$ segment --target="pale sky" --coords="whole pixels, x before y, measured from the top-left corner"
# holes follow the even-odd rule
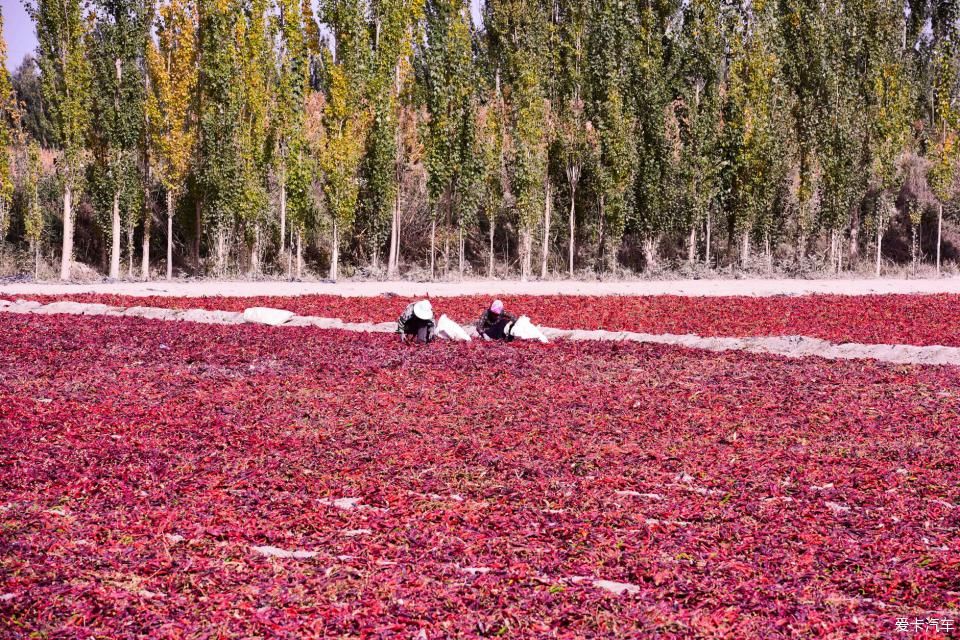
[[[25,54],[34,50],[36,46],[36,38],[33,24],[20,0],[0,0],[0,7],[4,21],[4,31],[3,35],[6,40],[8,47],[7,68],[12,71],[19,65]]]

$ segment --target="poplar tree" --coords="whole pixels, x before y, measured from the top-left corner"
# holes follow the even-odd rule
[[[739,258],[743,266],[748,266],[751,255],[751,239],[756,235],[764,244],[768,267],[772,267],[770,242],[774,228],[773,209],[785,177],[786,168],[782,160],[785,150],[780,141],[783,128],[782,115],[786,104],[777,89],[776,76],[780,62],[771,43],[775,27],[765,13],[767,3],[756,3],[739,14],[730,34],[730,64],[727,74],[726,93],[724,109],[725,121],[723,176],[725,190],[724,195],[730,247],[739,241]]]
[[[672,171],[675,175],[673,188],[667,188],[675,194],[664,204],[675,211],[671,214],[688,233],[687,260],[690,265],[696,262],[698,253],[698,230],[704,226],[704,246],[708,245],[711,208],[717,199],[719,186],[721,116],[726,42],[724,38],[722,8],[718,3],[707,0],[693,0],[685,5],[682,15],[683,24],[677,35],[676,97],[667,108],[667,118],[671,124],[670,150]],[[709,263],[709,246],[704,255]]]
[[[321,5],[322,20],[328,24],[332,33],[331,47],[323,55],[325,105],[322,114],[322,123],[315,147],[316,159],[321,176],[324,199],[332,227],[331,240],[330,279],[336,281],[339,275],[341,241],[352,232],[356,217],[358,198],[361,184],[360,167],[363,158],[364,144],[370,125],[370,110],[365,98],[365,82],[370,66],[364,8],[358,0],[325,0]]]
[[[277,0],[276,28],[278,39],[276,103],[273,119],[273,163],[279,195],[279,235],[281,260],[286,256],[288,235],[288,203],[293,205],[294,233],[296,238],[298,277],[302,268],[302,236],[304,232],[305,210],[309,205],[305,177],[307,157],[304,134],[307,93],[309,88],[310,58],[306,36],[306,27],[313,22],[312,14],[305,17],[302,4],[297,0]]]
[[[70,280],[73,257],[74,227],[73,204],[81,185],[87,138],[91,119],[91,79],[92,73],[87,45],[88,24],[82,13],[83,6],[80,0],[39,0],[28,8],[37,26],[39,65],[41,70],[43,95],[54,126],[55,141],[60,150],[59,169],[63,192],[63,235],[60,280]]]
[[[244,14],[238,0],[198,0],[199,47],[199,156],[196,169],[201,211],[201,226],[212,245],[215,273],[221,277],[226,271],[229,248],[235,229],[235,223],[244,193],[244,167],[241,149],[243,118],[242,69]]]
[[[956,192],[957,164],[960,159],[960,150],[958,146],[960,131],[960,88],[957,81],[960,71],[959,47],[956,39],[960,34],[958,22],[960,10],[954,3],[945,3],[940,18],[942,24],[933,53],[932,86],[934,106],[933,141],[931,157],[932,163],[930,183],[937,200],[936,266],[938,276],[941,270],[943,213],[945,202],[951,199]]]
[[[3,248],[10,223],[12,203],[14,194],[14,187],[12,169],[11,147],[16,140],[19,123],[19,111],[7,67],[7,50],[3,29],[3,16],[0,10],[0,255],[2,255]]]
[[[270,223],[269,181],[271,142],[271,112],[275,110],[275,62],[269,37],[267,20],[268,0],[248,0],[244,5],[243,17],[238,23],[236,49],[241,54],[238,66],[239,77],[234,86],[234,99],[238,104],[240,126],[236,131],[235,142],[239,165],[239,187],[234,204],[236,219],[244,245],[249,251],[248,273],[255,275],[260,273],[264,247],[263,236]]]
[[[637,25],[640,17],[633,12],[637,7],[628,6],[629,20],[623,20],[620,6],[612,0],[600,0],[593,15],[593,25],[589,39],[590,118],[597,128],[598,152],[595,163],[590,172],[596,212],[594,229],[595,247],[593,265],[599,272],[605,272],[611,265],[634,203],[639,157],[639,124],[630,105],[626,103],[626,97],[632,93],[632,81],[639,54],[647,57],[648,49],[635,43],[636,31],[630,25]],[[662,118],[663,105],[653,104],[650,98],[661,96],[659,89],[651,93],[652,87],[644,87],[640,97],[650,110],[659,110],[660,114],[650,114],[651,119]],[[653,158],[653,166],[646,168],[651,173],[657,171],[657,161]],[[651,130],[652,141],[656,133]]]
[[[790,93],[791,101],[789,134],[793,143],[798,177],[797,196],[798,210],[795,216],[796,255],[798,260],[806,256],[808,242],[816,217],[815,205],[820,169],[817,151],[818,131],[822,131],[827,89],[825,83],[825,21],[820,0],[777,0],[782,47],[781,76]]]
[[[549,115],[547,102],[543,95],[539,77],[534,68],[524,66],[512,86],[514,103],[513,124],[514,156],[513,183],[516,197],[516,205],[520,228],[521,280],[526,280],[532,275],[533,233],[544,212],[546,194],[544,188],[547,170],[548,141],[544,134],[548,126]]]
[[[43,209],[40,197],[40,183],[43,178],[43,169],[41,161],[41,150],[39,144],[35,141],[31,141],[27,149],[27,168],[24,183],[25,208],[24,221],[25,238],[28,243],[30,252],[34,259],[34,277],[39,279],[40,261],[44,223]]]
[[[95,23],[91,36],[90,56],[93,70],[92,97],[93,122],[89,132],[95,163],[92,195],[95,202],[100,201],[102,210],[109,210],[111,246],[109,276],[115,279],[120,275],[122,216],[135,216],[139,190],[142,184],[138,159],[144,132],[145,115],[144,110],[144,56],[152,12],[143,0],[97,0],[95,7]]]
[[[185,186],[196,141],[196,116],[194,109],[198,77],[197,62],[197,21],[196,6],[189,0],[169,0],[159,8],[155,39],[149,39],[146,58],[150,81],[146,104],[150,125],[149,136],[153,169],[166,194],[167,231],[166,274],[168,280],[172,279],[174,222],[177,201]]]
[[[585,168],[591,166],[595,161],[598,143],[595,130],[586,113],[585,90],[587,67],[587,53],[591,4],[572,0],[563,0],[560,4],[559,49],[559,68],[560,80],[558,89],[557,143],[560,163],[567,185],[569,198],[567,252],[568,274],[572,279],[575,271],[578,191]]]
[[[403,103],[402,91],[409,80],[414,39],[418,34],[418,26],[423,14],[424,0],[379,0],[371,3],[372,63],[368,87],[368,98],[373,109],[373,119],[367,151],[368,196],[367,211],[371,261],[375,269],[379,267],[380,253],[385,243],[389,240],[388,259],[388,273],[396,275],[398,251],[398,235],[395,231],[399,220],[398,191],[404,160],[399,125]]]
[[[432,207],[430,249],[430,268],[431,278],[435,277],[436,241],[436,227],[439,219],[444,234],[445,246],[449,246],[449,231],[463,191],[465,173],[472,148],[476,81],[475,68],[472,57],[469,6],[464,0],[428,0],[425,7],[426,41],[418,50],[421,82],[429,118],[427,125],[426,147],[427,183]],[[449,254],[448,248],[445,253],[445,271],[448,266]]]

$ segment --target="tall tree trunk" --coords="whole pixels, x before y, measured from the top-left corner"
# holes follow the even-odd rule
[[[133,279],[135,277],[134,270],[134,258],[135,250],[134,241],[135,229],[133,224],[129,224],[127,228],[128,265],[127,273],[129,279]]]
[[[598,202],[599,216],[599,227],[597,253],[597,265],[601,273],[605,270],[604,258],[605,228],[604,224],[605,220],[604,196],[601,195]]]
[[[495,229],[494,221],[491,221],[489,232],[489,254],[488,277],[493,279],[495,270],[495,251],[494,247]]]
[[[878,217],[877,224],[876,253],[876,261],[875,265],[876,269],[876,276],[880,278],[881,274],[882,246],[883,229],[882,219]]]
[[[532,230],[528,227],[524,227],[521,233],[522,237],[521,276],[521,281],[527,281],[530,277],[532,265]]]
[[[917,246],[917,239],[918,235],[917,230],[918,225],[912,224],[911,222],[911,230],[912,236],[911,249],[912,267],[914,275],[916,274],[917,270],[918,257]]]
[[[859,241],[860,235],[861,205],[857,204],[853,209],[851,217],[850,234],[850,239],[848,253],[848,261],[851,265],[859,256]]]
[[[34,279],[37,280],[39,279],[40,264],[40,242],[31,242],[31,249],[33,253],[34,257]]]
[[[449,227],[445,226],[443,237],[444,237],[444,249],[443,253],[444,259],[444,278],[449,274],[450,252],[449,243],[450,238]]]
[[[399,240],[399,223],[400,203],[399,194],[395,199],[392,209],[391,231],[388,264],[388,278],[396,278],[398,270]]]
[[[172,194],[170,190],[167,191],[167,235],[166,258],[166,278],[168,281],[172,280],[173,274],[173,230],[174,202]]]
[[[280,173],[280,256],[282,260],[286,252],[286,218],[287,200],[286,187],[283,170]]]
[[[336,282],[338,278],[339,245],[339,232],[337,223],[334,220],[333,228],[333,232],[331,256],[330,276],[330,280]]]
[[[773,259],[771,245],[770,234],[769,230],[766,230],[764,238],[764,246],[767,269],[768,274],[773,271]]]
[[[65,281],[69,281],[71,277],[72,258],[73,250],[73,233],[72,190],[71,186],[66,185],[64,189],[63,198],[63,240],[60,279]]]
[[[298,229],[296,233],[296,249],[297,253],[296,270],[296,275],[297,279],[302,279],[303,275],[303,254],[302,235],[302,231]]]
[[[843,240],[842,235],[839,231],[837,234],[837,274],[841,273],[843,269],[843,257],[844,253],[842,249]]]
[[[430,279],[435,280],[435,268],[436,246],[436,220],[435,216],[431,221],[430,250]]]
[[[261,256],[262,238],[261,225],[258,223],[254,225],[253,234],[253,241],[250,253],[250,260],[249,277],[255,277],[259,275],[261,271]]]
[[[689,238],[688,245],[688,264],[692,266],[696,261],[696,225],[691,225]]]
[[[223,278],[226,274],[228,258],[227,243],[227,232],[222,227],[224,223],[220,223],[216,233],[215,266],[216,275]]]
[[[150,212],[146,210],[144,217],[144,228],[142,246],[141,279],[147,282],[150,278],[150,239],[152,223]]]
[[[120,267],[121,239],[120,197],[119,189],[114,192],[113,202],[111,232],[112,237],[111,252],[111,258],[109,276],[112,279],[119,279]]]
[[[112,238],[110,272],[110,279],[116,279],[119,277],[120,265],[120,245],[121,241],[120,220],[120,189],[116,188],[113,199],[112,224]],[[118,57],[114,60],[116,76],[116,89],[114,93],[114,103],[115,113],[120,113],[120,102],[119,89],[122,85],[122,72],[123,66],[122,59]],[[115,160],[119,161],[119,151]]]
[[[710,208],[708,207],[706,220],[705,241],[705,264],[707,268],[711,268],[711,239],[712,235],[711,214]]]
[[[462,223],[459,227],[458,247],[459,251],[459,277],[462,281],[464,275],[465,259],[465,242],[464,237],[463,226]]]
[[[544,221],[541,266],[541,279],[546,280],[548,273],[549,250],[550,238],[552,203],[552,184],[548,178],[546,182],[545,214]]]
[[[509,276],[510,272],[510,254],[509,250],[510,238],[508,233],[505,237],[504,267],[505,278]]]
[[[658,262],[657,257],[657,249],[658,239],[651,237],[643,239],[643,249],[645,265],[645,269],[649,270],[657,266]]]
[[[199,275],[201,268],[200,250],[201,248],[202,226],[202,212],[201,201],[198,196],[195,201],[195,232],[193,250],[193,259],[196,271]]]
[[[942,235],[943,206],[942,203],[938,205],[938,219],[937,236],[936,259],[936,267],[938,277],[941,273],[941,257]]]
[[[749,266],[751,249],[750,244],[750,237],[748,231],[742,231],[741,248],[741,266],[745,268]]]
[[[575,266],[575,208],[576,186],[571,183],[571,200],[569,214],[569,241],[568,256],[569,274],[570,278],[574,278]]]

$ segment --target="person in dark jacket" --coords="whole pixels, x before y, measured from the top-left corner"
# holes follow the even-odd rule
[[[503,302],[499,300],[494,300],[490,307],[484,311],[476,326],[478,334],[483,338],[494,340],[510,341],[514,338],[510,335],[510,330],[517,318],[505,312]]]
[[[429,300],[422,300],[409,304],[399,318],[397,332],[404,342],[413,341],[420,343],[427,344],[435,338],[435,329],[433,309]]]

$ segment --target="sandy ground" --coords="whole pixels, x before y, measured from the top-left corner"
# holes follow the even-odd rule
[[[924,347],[904,345],[835,344],[823,340],[799,336],[769,337],[722,337],[706,338],[694,335],[648,334],[631,332],[567,330],[541,327],[541,331],[551,339],[561,339],[577,341],[615,341],[660,344],[713,351],[741,351],[779,355],[794,358],[814,356],[832,360],[867,359],[900,364],[939,365],[960,365],[960,348],[939,346]],[[32,301],[13,302],[0,299],[0,313],[33,314],[41,315],[62,314],[89,316],[101,315],[145,318],[153,320],[235,325],[247,322],[245,315],[237,312],[211,311],[197,309],[181,310],[138,306],[126,308],[62,301],[45,305]],[[358,332],[391,333],[396,329],[396,323],[348,323],[339,319],[294,315],[280,326],[302,327],[307,326]],[[464,326],[465,331],[477,336],[473,327]]]
[[[10,297],[27,294],[49,294],[102,293],[147,296],[165,295],[176,296],[289,296],[311,294],[327,294],[347,296],[374,296],[389,292],[405,296],[436,296],[518,294],[543,295],[672,295],[695,296],[758,296],[824,294],[865,295],[869,294],[960,293],[960,277],[936,279],[886,279],[768,280],[764,279],[596,282],[582,281],[543,281],[527,282],[488,280],[436,283],[422,283],[403,281],[343,281],[339,283],[267,281],[254,282],[182,281],[129,282],[86,284],[0,284],[0,296]]]

